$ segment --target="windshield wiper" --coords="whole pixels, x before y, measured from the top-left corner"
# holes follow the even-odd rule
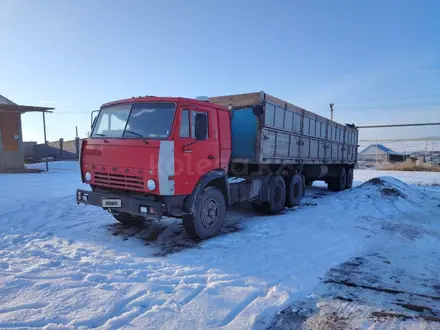
[[[124,136],[126,132],[127,133],[135,135],[141,138],[142,140],[145,144],[149,144],[149,143],[144,136],[136,132],[128,130],[125,130],[124,134]]]
[[[100,136],[104,137],[107,135],[99,133],[94,133],[93,136]]]

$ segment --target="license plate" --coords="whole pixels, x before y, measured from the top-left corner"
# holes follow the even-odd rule
[[[122,201],[121,199],[117,199],[103,198],[102,201],[102,207],[105,208],[121,208],[122,206]]]

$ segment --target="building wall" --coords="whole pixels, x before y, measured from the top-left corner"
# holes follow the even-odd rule
[[[22,139],[21,118],[19,113],[14,113],[11,117],[10,113],[4,113],[0,112],[0,170],[13,169],[20,169],[24,168],[24,151]],[[11,144],[7,141],[2,141],[6,139],[10,141],[11,137],[10,135],[18,135],[17,145],[13,144],[15,150],[8,150],[5,145],[6,143]]]
[[[408,159],[409,157],[405,155],[390,155],[389,157],[389,161],[392,162],[402,162],[406,161],[407,157]]]
[[[358,157],[358,161],[366,161],[377,162],[375,161],[382,162],[388,162],[389,160],[389,155],[385,153],[381,154],[359,154]]]
[[[389,154],[379,148],[376,147],[376,145],[370,145],[370,146],[363,150],[358,154],[358,161],[373,162],[388,162],[389,160]]]

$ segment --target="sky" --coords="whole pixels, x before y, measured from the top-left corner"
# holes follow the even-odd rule
[[[74,138],[76,125],[82,138],[90,128],[90,113],[104,103],[128,97],[144,95],[193,97],[202,95],[213,96],[261,91],[268,93],[329,118],[329,103],[335,103],[335,121],[360,125],[426,122],[440,122],[440,7],[440,1],[377,1],[278,0],[266,1],[204,1],[200,0],[174,1],[151,1],[145,0],[109,1],[0,0],[0,94],[19,104],[53,106],[55,111],[47,116],[48,141]],[[361,139],[379,139],[439,136],[439,126],[413,128],[361,130]],[[23,140],[43,141],[41,114],[24,114],[23,119]]]

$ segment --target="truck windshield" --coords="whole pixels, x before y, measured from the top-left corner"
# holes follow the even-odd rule
[[[169,137],[172,123],[176,107],[174,103],[137,103],[135,104],[127,104],[108,107],[101,109],[92,133],[92,137],[125,138],[140,138],[165,139]]]

